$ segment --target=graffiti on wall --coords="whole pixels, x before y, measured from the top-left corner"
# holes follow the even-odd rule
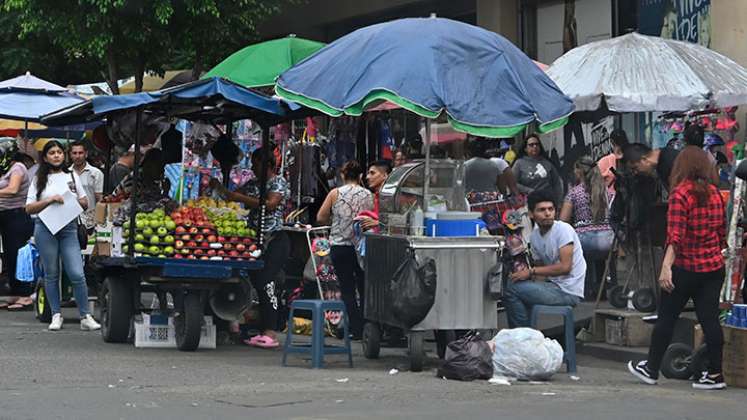
[[[710,0],[639,0],[639,32],[643,34],[696,43],[710,48],[711,39]]]

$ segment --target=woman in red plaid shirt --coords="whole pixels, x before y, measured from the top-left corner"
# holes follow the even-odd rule
[[[703,329],[708,350],[708,370],[692,384],[695,389],[722,389],[726,387],[721,373],[723,336],[719,320],[719,297],[725,275],[723,257],[721,251],[725,246],[726,219],[723,201],[717,188],[718,178],[715,168],[703,150],[694,146],[686,146],[675,160],[670,182],[670,191],[667,222],[667,245],[659,281],[662,290],[657,322],[652,334],[648,360],[627,364],[630,372],[647,384],[656,384],[663,355],[671,341],[675,323],[686,303],[692,298],[695,304],[697,317]]]

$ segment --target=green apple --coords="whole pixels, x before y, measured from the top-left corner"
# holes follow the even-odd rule
[[[164,246],[163,252],[168,255],[170,255],[174,253],[174,248],[171,246],[166,246],[165,248]]]
[[[161,251],[159,247],[157,246],[150,246],[148,249],[149,253],[153,255],[156,255],[160,253]]]
[[[160,236],[164,236],[168,234],[168,230],[166,227],[162,226],[157,228],[157,234]]]
[[[122,248],[122,252],[126,254],[129,250],[129,246],[127,245],[123,245]]]
[[[166,235],[164,238],[163,242],[168,243],[174,243],[175,239],[172,235]]]
[[[150,242],[152,244],[156,244],[160,243],[160,238],[158,236],[154,235],[152,237],[151,235]]]
[[[135,225],[137,229],[142,229],[146,228],[148,223],[146,220],[142,219],[136,219],[136,221]]]
[[[125,229],[129,229],[130,225],[130,221],[128,220],[123,223],[123,228]]]
[[[167,219],[165,223],[165,227],[170,231],[173,231],[176,227],[175,221],[174,223],[173,220]]]
[[[159,219],[152,219],[149,224],[151,228],[159,228],[161,225],[162,227],[162,221]]]
[[[143,242],[145,241],[145,237],[144,234],[141,234],[139,233],[135,235],[135,241],[138,242]]]
[[[147,236],[151,236],[154,234],[154,230],[152,228],[148,227],[147,227],[143,229],[143,234]]]
[[[145,247],[142,243],[136,243],[134,246],[134,250],[137,252],[141,253],[145,251],[146,248]]]
[[[146,219],[148,215],[145,213],[136,213],[136,220],[144,220]]]
[[[155,209],[151,214],[157,217],[162,218],[165,216],[165,213],[163,209]]]
[[[124,238],[127,238],[129,235],[129,229],[123,229],[122,234]]]
[[[159,253],[158,258],[167,258],[166,255],[160,254]]]

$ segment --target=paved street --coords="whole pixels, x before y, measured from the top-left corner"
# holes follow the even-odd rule
[[[571,419],[628,419],[637,417],[651,419],[696,418],[743,419],[747,406],[744,390],[732,389],[722,392],[694,392],[685,381],[666,381],[655,388],[635,384],[620,365],[591,358],[581,358],[578,382],[561,373],[548,384],[491,385],[484,381],[465,383],[435,378],[435,360],[421,373],[388,374],[391,368],[404,368],[403,349],[387,349],[380,360],[370,361],[357,354],[355,369],[349,369],[339,361],[320,371],[308,369],[304,360],[293,359],[291,368],[280,368],[280,351],[265,351],[234,345],[190,353],[159,349],[136,349],[131,345],[104,344],[99,334],[82,332],[74,322],[68,322],[63,332],[51,333],[33,319],[32,313],[2,313],[0,318],[0,419],[130,419],[143,418],[176,419],[230,418],[347,419],[401,418],[416,419],[490,418]],[[74,310],[66,309],[67,318],[74,319]]]

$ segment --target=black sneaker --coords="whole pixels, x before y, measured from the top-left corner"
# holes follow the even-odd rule
[[[639,361],[636,365],[633,361],[629,361],[627,366],[630,373],[643,382],[650,385],[657,385],[657,379],[649,370],[647,366],[647,361]]]
[[[708,372],[704,372],[701,378],[693,383],[692,385],[694,389],[707,390],[714,390],[725,389],[726,386],[723,375],[720,373],[714,377],[710,376]]]

